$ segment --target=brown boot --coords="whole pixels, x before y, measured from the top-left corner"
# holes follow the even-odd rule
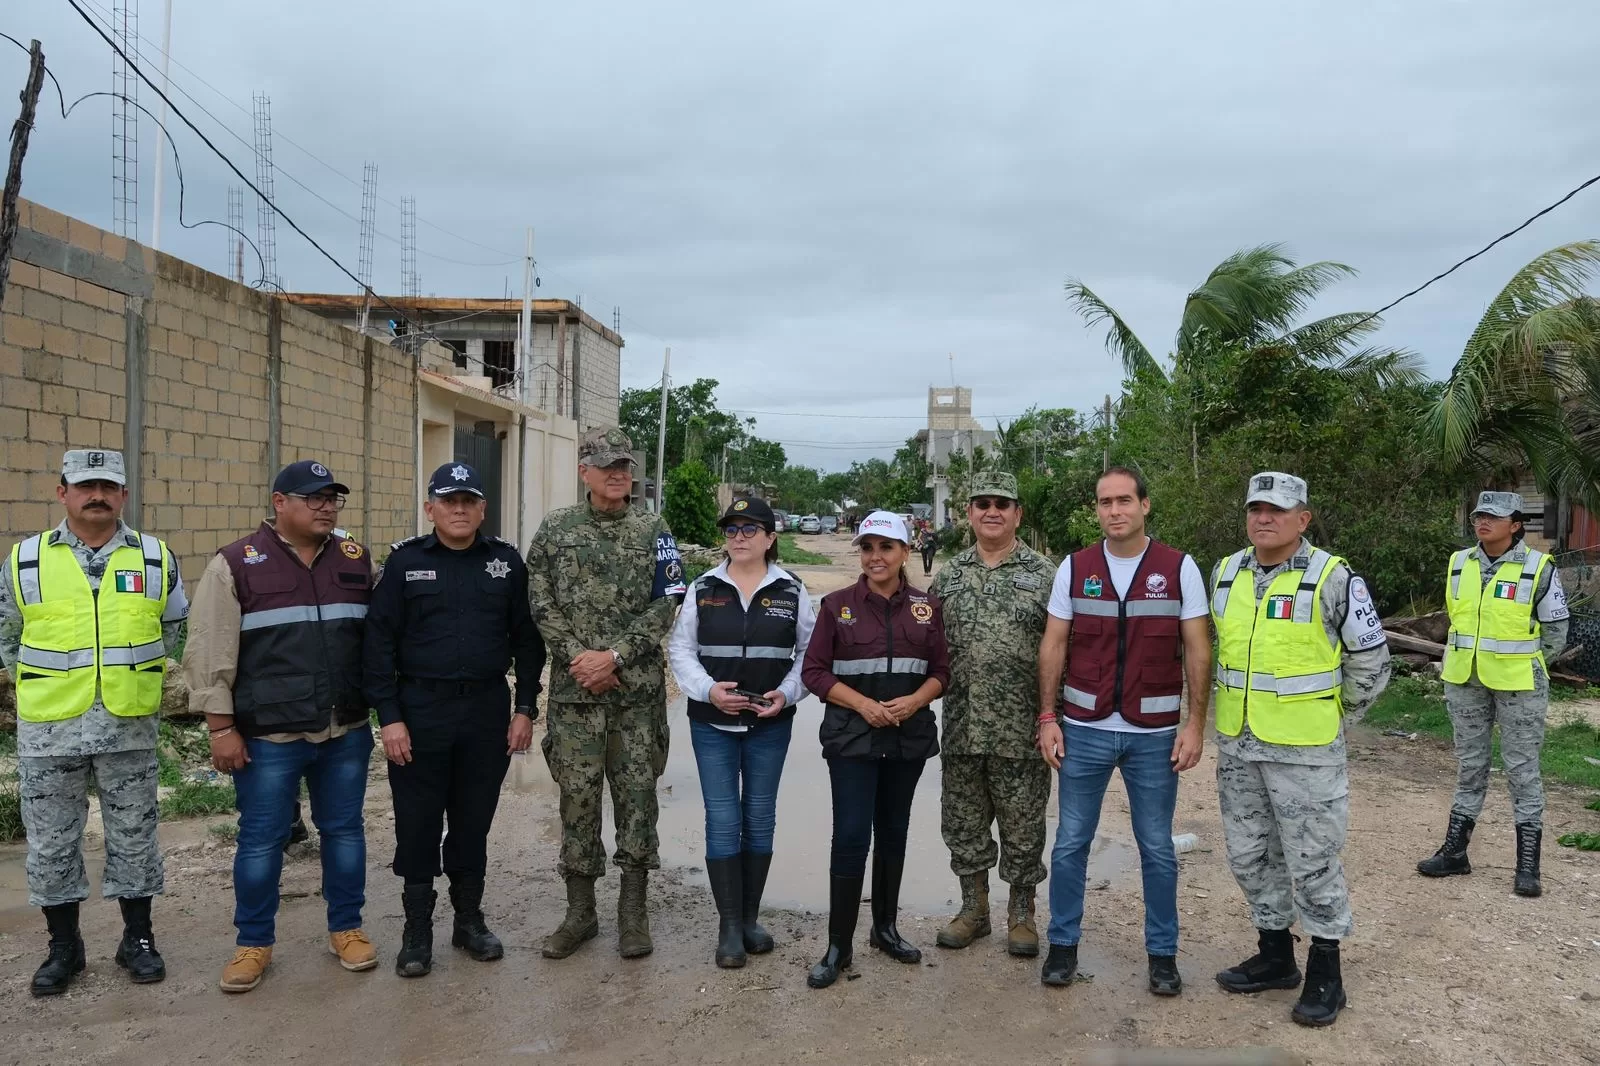
[[[963,904],[961,910],[936,936],[936,943],[941,947],[959,949],[969,946],[975,938],[990,935],[992,930],[988,887],[988,873],[984,872],[960,877]]]
[[[1035,894],[1033,886],[1015,886],[1011,887],[1008,909],[1008,927],[1007,950],[1010,955],[1022,957],[1036,957],[1039,952],[1039,942],[1035,920]]]
[[[599,930],[595,894],[595,878],[569,875],[565,878],[567,893],[567,912],[561,925],[544,939],[541,950],[542,956],[552,959],[563,959],[574,953],[581,944],[598,935]]]
[[[618,904],[619,953],[624,958],[636,958],[650,955],[654,949],[650,933],[647,900],[647,871],[642,869],[623,869]]]

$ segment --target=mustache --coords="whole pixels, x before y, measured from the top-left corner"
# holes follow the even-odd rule
[[[106,510],[111,510],[110,506],[106,503],[101,501],[92,501],[84,506],[84,510],[93,510],[97,509]]]

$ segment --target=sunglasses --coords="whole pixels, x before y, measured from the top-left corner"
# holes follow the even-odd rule
[[[732,540],[738,538],[753,538],[763,531],[760,526],[747,524],[731,524],[722,528],[725,538]]]
[[[972,507],[980,512],[992,509],[1003,513],[1011,510],[1015,503],[1012,499],[1001,497],[977,497],[970,501]]]

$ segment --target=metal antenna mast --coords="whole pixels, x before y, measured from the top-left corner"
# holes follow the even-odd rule
[[[244,228],[245,223],[244,190],[243,186],[229,186],[227,190],[228,254],[228,275],[237,283],[244,284],[243,270]]]
[[[123,56],[138,56],[138,0],[113,0],[111,22],[115,40],[123,54],[113,53],[113,120],[112,143],[113,181],[113,219],[115,231],[123,237],[138,241],[138,138],[139,114],[137,104],[139,80],[131,62]]]
[[[360,329],[365,334],[368,324],[373,265],[373,245],[375,229],[377,165],[373,162],[368,162],[363,165],[362,211],[359,236],[358,276],[363,286],[362,292],[363,300]]]
[[[401,197],[401,217],[402,282],[403,296],[409,300],[414,300],[420,296],[420,280],[417,273],[416,250],[416,202],[414,197]]]
[[[275,212],[272,205],[275,201],[273,184],[274,172],[271,150],[272,135],[270,109],[270,97],[264,93],[253,93],[255,150],[256,156],[257,186],[261,193],[258,203],[259,250],[263,263],[262,289],[273,291],[283,291],[282,281],[277,272],[275,237]]]

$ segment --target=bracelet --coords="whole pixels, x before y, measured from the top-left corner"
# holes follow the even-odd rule
[[[230,726],[217,729],[209,730],[211,737],[215,738],[226,735],[231,732],[235,732],[235,727]]]
[[[1039,714],[1037,722],[1041,723],[1049,721],[1052,722],[1058,721],[1060,716],[1058,712],[1053,711]]]

